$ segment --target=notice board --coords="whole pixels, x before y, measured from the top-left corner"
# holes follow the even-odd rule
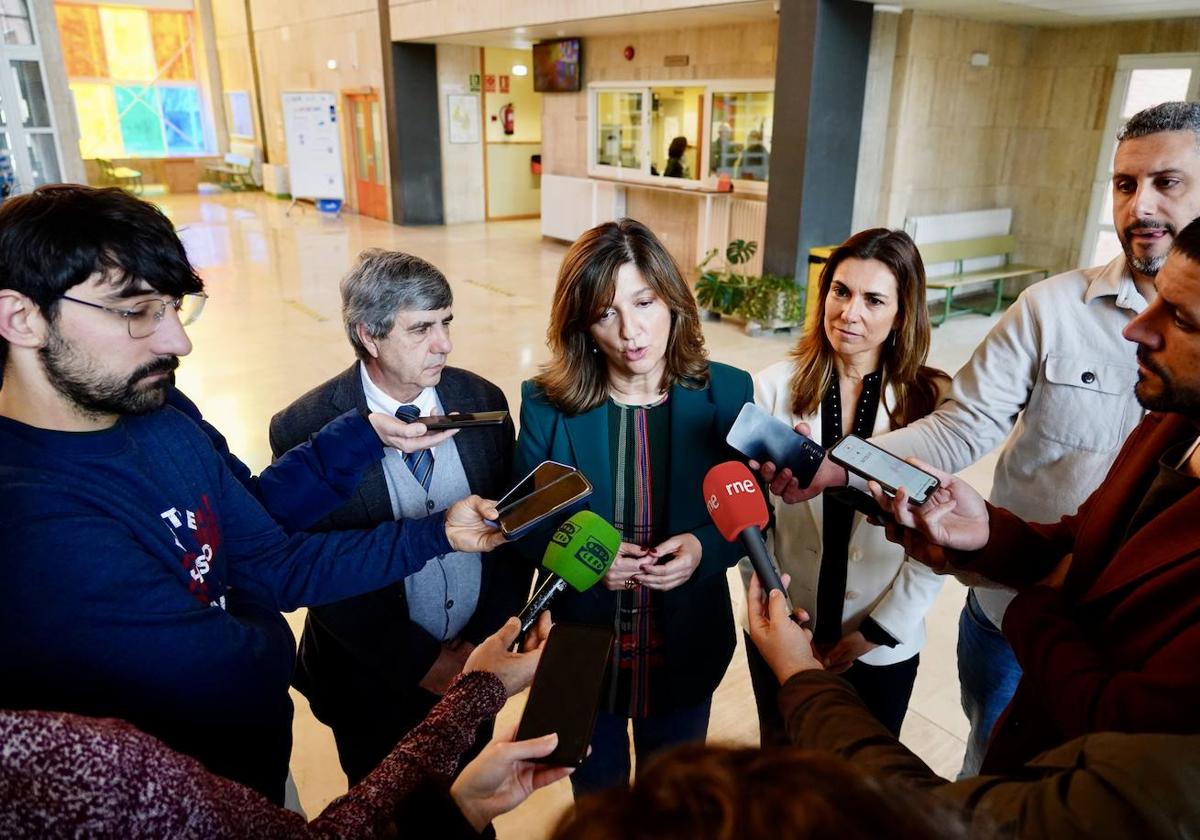
[[[282,103],[291,190],[293,198],[330,199],[346,199],[342,164],[340,128],[337,116],[336,94],[331,92],[283,92]]]

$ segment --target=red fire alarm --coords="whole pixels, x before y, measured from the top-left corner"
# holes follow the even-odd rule
[[[632,60],[635,55],[635,51],[634,46],[630,45],[625,47],[623,52],[624,58],[628,61]]]

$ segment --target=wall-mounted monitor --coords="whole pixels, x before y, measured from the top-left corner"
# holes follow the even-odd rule
[[[581,90],[581,41],[577,38],[571,38],[537,44],[532,47],[533,60],[534,90],[538,92],[576,92]]]

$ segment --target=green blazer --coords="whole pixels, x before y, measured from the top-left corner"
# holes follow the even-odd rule
[[[665,675],[651,690],[656,711],[700,704],[712,694],[723,676],[735,649],[735,631],[726,572],[743,555],[739,545],[727,543],[710,521],[701,489],[704,476],[714,464],[744,458],[724,442],[727,433],[744,404],[753,401],[753,384],[748,372],[715,362],[710,364],[710,384],[697,390],[678,385],[671,387],[668,535],[691,532],[703,546],[700,564],[688,582],[664,594]],[[612,522],[614,495],[611,478],[607,405],[571,417],[549,403],[543,391],[530,380],[522,384],[521,420],[514,461],[514,478],[523,478],[536,464],[549,459],[577,467],[591,482],[595,491],[583,506]],[[555,619],[612,626],[618,606],[618,595],[599,584],[584,593],[563,592],[550,607]],[[549,527],[526,537],[517,544],[521,551],[540,557],[549,534]]]

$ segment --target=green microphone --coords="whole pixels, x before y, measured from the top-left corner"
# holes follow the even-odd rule
[[[528,631],[553,598],[568,587],[578,592],[586,591],[601,579],[617,555],[621,542],[620,534],[613,526],[592,511],[584,510],[576,513],[562,523],[554,533],[544,553],[542,564],[549,574],[519,615],[522,635]]]

